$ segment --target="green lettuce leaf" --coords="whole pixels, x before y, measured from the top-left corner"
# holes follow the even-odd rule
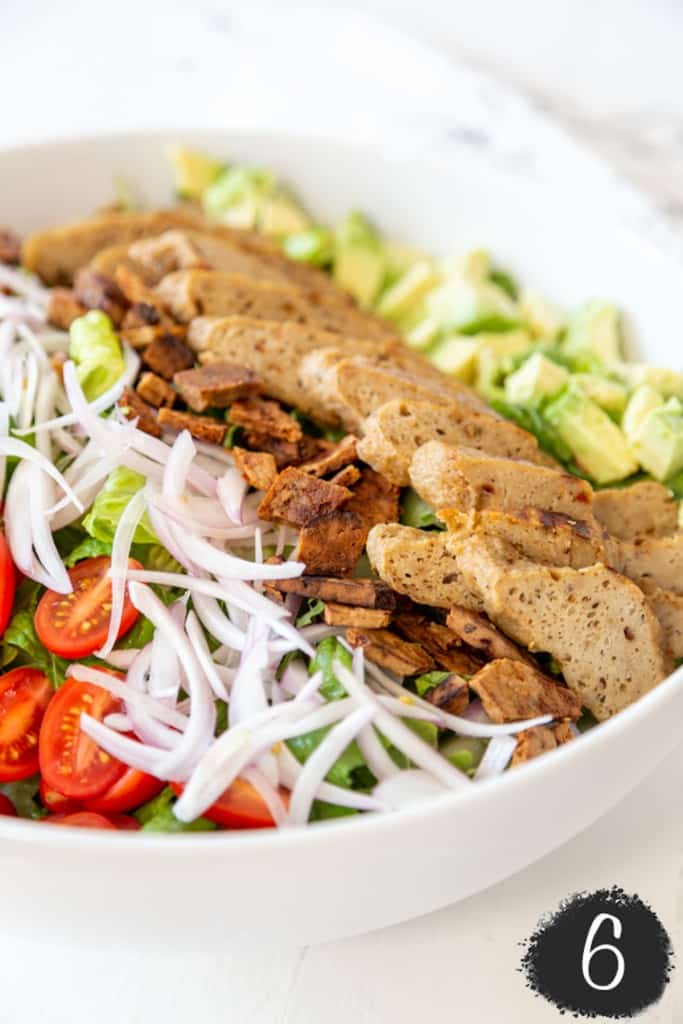
[[[444,530],[444,526],[435,514],[432,508],[420,498],[412,488],[407,488],[402,492],[400,522],[404,525],[419,528],[435,527],[440,530]]]
[[[64,681],[68,662],[48,651],[37,637],[34,624],[34,611],[26,609],[15,613],[8,626],[3,637],[3,644],[7,647],[15,649],[18,663],[33,667],[43,672],[50,680],[55,688],[59,687]]]
[[[339,660],[344,666],[350,669],[352,664],[352,657],[348,650],[342,645],[336,637],[330,636],[323,639],[318,645],[315,656],[311,660],[309,666],[309,674],[314,675],[317,671],[322,671],[323,679],[318,692],[327,700],[335,700],[346,696],[346,692],[334,673],[333,666],[335,660]]]
[[[424,697],[427,692],[441,683],[448,678],[449,673],[444,671],[432,671],[419,676],[415,679],[413,684],[417,693],[420,697]]]
[[[324,604],[322,600],[318,599],[308,599],[306,606],[296,619],[296,627],[300,628],[311,624],[321,616],[324,609]]]
[[[212,831],[217,829],[217,825],[213,822],[201,817],[190,823],[181,822],[175,816],[172,809],[176,799],[175,795],[170,787],[166,787],[155,797],[132,813],[142,826],[142,831],[172,833],[203,831]]]
[[[46,816],[47,812],[40,803],[38,797],[40,782],[40,775],[38,774],[30,778],[12,782],[0,783],[0,792],[7,796],[12,802],[19,817],[37,820]]]
[[[75,362],[79,381],[87,399],[91,401],[109,389],[120,378],[124,371],[123,351],[110,319],[106,314],[98,310],[91,310],[85,315],[74,320],[70,328],[69,356]]]
[[[69,554],[63,557],[64,564],[67,568],[71,568],[78,562],[88,558],[111,554],[111,545],[93,537],[85,536],[73,549]]]
[[[111,544],[119,521],[130,500],[146,484],[143,476],[124,467],[118,467],[109,474],[102,489],[96,498],[90,511],[83,521],[83,527],[90,536],[106,544]],[[145,512],[135,532],[134,539],[135,544],[149,544],[158,545],[159,541]]]

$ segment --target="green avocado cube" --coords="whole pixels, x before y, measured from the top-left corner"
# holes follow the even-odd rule
[[[536,291],[529,289],[523,289],[519,299],[519,305],[522,321],[536,338],[546,339],[552,341],[557,339],[566,326],[566,316],[563,310]]]
[[[383,245],[378,234],[362,214],[356,212],[348,215],[336,230],[336,237],[333,275],[336,282],[347,291],[364,307],[370,307],[376,299],[383,284],[386,272],[386,263]]]
[[[677,398],[670,398],[665,404],[651,411],[642,422],[632,442],[632,446],[643,468],[658,480],[663,481],[683,468],[683,406]]]
[[[566,389],[546,406],[543,414],[571,451],[576,461],[594,481],[600,484],[607,484],[624,479],[637,471],[638,462],[630,448],[626,438],[620,429],[600,406],[589,398],[576,382],[570,382]]]
[[[642,386],[647,386],[657,391],[665,398],[676,397],[683,400],[683,373],[676,370],[651,366],[639,363],[623,363],[613,369],[618,375],[630,388],[638,388]]]
[[[210,158],[203,154],[180,145],[168,146],[166,154],[172,166],[174,175],[176,192],[182,197],[188,199],[201,199],[205,190],[223,173],[224,165]]]
[[[580,307],[570,319],[564,343],[564,350],[567,355],[579,361],[584,360],[607,364],[619,361],[621,357],[621,332],[619,312],[613,304],[598,300],[593,300]]]
[[[513,373],[508,376],[505,381],[505,393],[508,401],[521,404],[555,394],[561,390],[569,380],[569,373],[565,368],[550,360],[541,353],[534,353]]]
[[[443,339],[429,351],[429,360],[442,372],[457,378],[465,383],[470,383],[474,377],[478,345],[478,340],[454,336]]]
[[[433,263],[427,259],[415,263],[400,276],[398,280],[383,293],[377,305],[377,312],[381,315],[395,320],[407,315],[418,305],[430,289],[434,287],[439,281],[439,276]]]
[[[588,396],[611,415],[618,417],[623,413],[628,401],[628,392],[623,385],[606,377],[595,374],[575,374],[574,379]]]
[[[664,405],[664,398],[659,392],[647,385],[642,385],[633,392],[624,411],[621,423],[622,429],[627,438],[631,442],[637,437],[642,424],[650,412]]]

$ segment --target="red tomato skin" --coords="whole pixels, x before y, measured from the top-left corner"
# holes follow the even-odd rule
[[[67,596],[49,590],[42,596],[35,613],[34,622],[38,637],[47,649],[58,656],[74,660],[90,655],[104,643],[108,632],[109,616],[99,619],[106,602],[111,602],[111,583],[105,578],[112,561],[108,556],[100,556],[78,562],[69,572],[69,577],[74,587],[74,592]],[[137,621],[139,615],[127,595],[118,636],[122,637]],[[54,620],[59,609],[66,618],[66,624],[56,625]],[[82,626],[86,620],[92,621],[91,614],[97,618],[93,627],[83,631]],[[142,569],[141,563],[129,558],[128,564],[130,569]],[[85,589],[79,590],[79,581],[88,580]],[[67,628],[67,624],[72,624],[71,633]]]
[[[139,831],[142,826],[134,817],[123,814],[112,814],[107,816],[108,818],[117,830],[128,831]]]
[[[255,788],[245,780],[238,778],[202,816],[227,829],[258,829],[275,827],[275,823],[267,807]],[[178,796],[183,792],[184,784],[173,782],[171,786]],[[281,787],[279,792],[286,807],[289,800],[289,792]]]
[[[81,810],[81,804],[77,801],[67,796],[48,786],[43,778],[41,778],[39,793],[40,799],[45,808],[53,814],[57,814],[61,813],[66,814],[75,812]]]
[[[17,812],[11,800],[4,794],[0,793],[0,816],[7,816],[18,817]]]
[[[68,678],[50,702],[40,730],[39,749],[40,770],[46,786],[64,795],[80,802],[104,792],[125,773],[126,767],[122,762],[104,752],[80,730],[80,712],[84,711],[100,721],[108,714],[120,710],[121,702],[99,686]],[[74,771],[74,764],[78,764],[78,772]]]
[[[79,811],[71,813],[51,815],[43,819],[43,823],[54,825],[61,825],[82,828],[86,828],[116,830],[116,825],[104,816],[88,811]]]
[[[44,674],[32,668],[22,666],[0,676],[0,782],[22,780],[36,774],[39,764],[37,740],[43,717],[53,692],[52,685]],[[17,757],[17,743],[22,749]],[[7,748],[7,754],[3,754],[3,748]],[[16,724],[12,730],[13,720]]]
[[[117,815],[131,810],[150,800],[158,794],[165,786],[164,782],[152,776],[133,768],[128,768],[120,778],[114,782],[110,788],[95,796],[84,801],[84,807],[89,810],[104,814]]]
[[[16,570],[4,534],[0,532],[0,635],[4,634],[12,612],[17,581]]]

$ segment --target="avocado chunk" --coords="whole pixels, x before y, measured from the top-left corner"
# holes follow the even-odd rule
[[[476,335],[476,386],[484,395],[489,394],[491,390],[512,368],[511,362],[514,357],[520,356],[530,351],[532,347],[532,339],[527,331],[519,329],[500,332],[484,332]]]
[[[375,301],[383,283],[386,271],[386,264],[383,245],[377,232],[361,213],[353,212],[348,215],[337,228],[335,242],[335,251],[333,275],[337,283],[352,295],[362,306],[369,307]]]
[[[278,182],[272,173],[261,168],[241,167],[228,167],[207,187],[202,196],[204,210],[209,218],[217,219],[234,227],[257,230],[274,237],[281,237],[304,230],[310,226],[310,220],[303,210]]]
[[[548,404],[544,412],[545,417],[556,430],[562,440],[570,449],[576,461],[595,482],[602,484],[623,480],[638,470],[638,464],[623,433],[600,406],[589,398],[575,382],[570,381],[566,389]]]
[[[284,238],[289,235],[305,231],[310,225],[310,219],[298,203],[290,196],[283,192],[281,192],[272,198],[263,202],[261,206],[258,221],[259,230],[272,238]]]
[[[436,344],[429,354],[430,361],[441,371],[457,378],[465,383],[470,383],[473,379],[477,363],[478,342],[471,338],[453,336],[444,339]]]
[[[505,383],[506,400],[515,403],[523,403],[553,395],[560,391],[567,383],[570,375],[566,369],[553,362],[540,353],[534,353],[524,362],[520,368],[506,378]]]
[[[659,392],[647,385],[643,385],[635,390],[629,400],[623,415],[621,425],[624,433],[629,441],[633,441],[638,435],[641,425],[650,412],[664,405],[664,398]]]
[[[639,363],[626,363],[614,368],[618,376],[631,388],[637,388],[646,385],[660,393],[664,398],[675,397],[683,400],[683,373],[675,370],[657,367]]]
[[[457,331],[461,333],[474,334],[484,331],[503,331],[519,325],[519,314],[517,305],[502,288],[488,280],[478,281],[466,276],[451,276],[429,293],[425,301],[428,315],[440,323],[442,329]]]
[[[536,338],[555,341],[566,327],[566,315],[558,306],[548,300],[538,292],[530,289],[523,289],[519,299],[519,307],[522,320]]]
[[[415,263],[400,276],[398,280],[383,293],[377,305],[377,313],[390,319],[397,320],[411,312],[424,297],[438,282],[439,276],[433,263],[427,259]]]
[[[330,229],[320,226],[313,226],[306,229],[289,234],[283,241],[283,248],[287,256],[295,260],[317,266],[327,266],[332,262],[334,249],[334,237]]]
[[[224,164],[214,160],[201,153],[189,149],[180,145],[173,145],[168,147],[166,154],[172,166],[174,174],[176,192],[181,197],[186,199],[197,200],[201,199],[205,190],[224,172]]]
[[[564,352],[577,361],[577,368],[591,368],[596,363],[608,364],[621,360],[621,331],[619,314],[615,305],[599,300],[593,300],[580,307],[570,319],[564,343]]]
[[[670,398],[665,404],[649,412],[642,422],[632,441],[632,446],[644,469],[658,480],[663,481],[683,468],[683,405],[677,398]]]
[[[595,374],[577,374],[573,377],[586,394],[602,408],[612,416],[620,417],[624,411],[628,400],[628,392],[624,386],[606,377]]]
[[[401,325],[406,343],[413,348],[420,350],[426,350],[437,340],[441,332],[441,330],[438,322],[426,316],[424,316],[411,326]]]

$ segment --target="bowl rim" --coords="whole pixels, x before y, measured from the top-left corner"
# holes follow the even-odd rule
[[[0,816],[0,841],[40,847],[75,850],[84,846],[115,851],[117,857],[145,857],[149,851],[170,859],[199,854],[222,858],[272,847],[279,850],[305,845],[323,845],[356,834],[360,843],[420,825],[425,819],[451,813],[475,800],[484,802],[522,786],[533,786],[535,778],[547,774],[565,774],[584,751],[608,747],[616,737],[672,699],[677,684],[683,682],[683,665],[628,707],[579,737],[580,742],[561,745],[550,758],[540,757],[518,766],[516,770],[457,791],[449,791],[396,812],[385,814],[364,814],[317,822],[314,828],[291,828],[167,834],[68,828],[37,829],[38,821]],[[241,143],[268,142],[275,152],[286,145],[314,146],[376,160],[390,167],[398,161],[419,165],[423,172],[448,170],[453,160],[441,155],[405,158],[374,143],[355,143],[347,139],[285,131],[232,129],[219,127],[166,130],[155,128],[47,136],[41,140],[0,146],[0,167],[4,158],[36,155],[51,149],[65,150],[103,141],[124,148],[140,141],[156,141],[160,146],[174,138],[189,144],[214,139],[217,146],[230,144],[238,151]],[[663,263],[669,273],[678,273],[683,291],[683,269],[650,241],[603,213],[596,227],[607,226],[615,236],[624,235],[643,252],[643,258]],[[499,187],[530,191],[529,182],[501,172],[485,157],[469,153],[463,163],[496,183]],[[534,200],[545,206],[559,195],[550,185],[533,183]]]

